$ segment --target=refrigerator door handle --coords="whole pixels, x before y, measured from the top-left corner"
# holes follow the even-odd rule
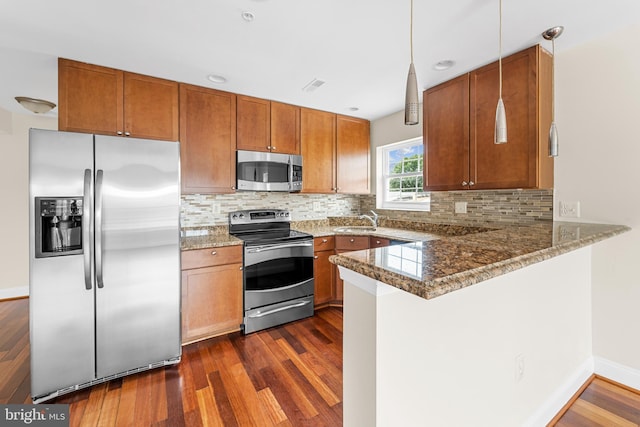
[[[97,170],[95,185],[95,218],[94,222],[95,234],[95,266],[97,287],[102,289],[104,285],[103,282],[102,249],[102,194],[103,174],[103,170]]]
[[[91,262],[91,249],[93,246],[93,242],[91,236],[91,207],[93,203],[92,197],[93,193],[92,182],[93,184],[91,169],[84,169],[84,176],[83,201],[82,234],[83,250],[84,272],[85,287],[88,291],[92,289]]]

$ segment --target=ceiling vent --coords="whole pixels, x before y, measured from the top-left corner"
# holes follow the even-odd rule
[[[302,88],[303,91],[308,92],[312,92],[319,88],[320,87],[325,84],[325,81],[320,80],[316,78],[315,78]]]

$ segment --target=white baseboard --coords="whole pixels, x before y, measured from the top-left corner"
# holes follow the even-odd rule
[[[21,287],[16,287],[10,288],[0,289],[0,300],[16,298],[20,297],[24,297],[29,295],[29,286],[23,286]]]
[[[594,360],[591,356],[576,370],[572,376],[553,393],[523,425],[527,427],[535,427],[546,426],[560,411],[563,407],[589,378],[594,372]]]
[[[595,374],[617,382],[637,390],[640,390],[640,370],[628,367],[606,359],[598,357],[594,357]]]

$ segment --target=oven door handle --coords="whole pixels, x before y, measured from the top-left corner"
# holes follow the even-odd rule
[[[263,312],[258,312],[254,314],[249,315],[248,317],[251,318],[259,318],[289,309],[301,307],[310,303],[312,301],[306,300],[300,302],[282,307],[277,308]]]
[[[302,243],[294,243],[282,244],[268,245],[252,247],[247,249],[247,253],[259,253],[264,251],[273,250],[277,250],[286,248],[305,247],[312,247],[314,242],[304,242]]]

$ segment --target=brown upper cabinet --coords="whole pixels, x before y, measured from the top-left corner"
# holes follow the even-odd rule
[[[296,154],[300,154],[300,108],[295,106],[267,100],[237,95],[237,149],[242,150]]]
[[[337,192],[351,194],[368,194],[370,191],[370,122],[366,120],[345,116],[337,115],[337,136],[336,140],[337,162]]]
[[[425,159],[424,175],[425,189],[435,191],[440,190],[538,188],[553,188],[553,159],[547,154],[547,140],[551,117],[551,56],[539,46],[534,46],[503,59],[503,97],[507,119],[508,140],[506,144],[494,145],[495,112],[499,94],[499,71],[497,62],[488,65],[424,91],[424,131]]]
[[[370,156],[369,129],[369,121],[306,108],[301,108],[301,151],[304,163],[303,172],[303,192],[312,193],[335,193],[356,194],[369,193]]]
[[[182,188],[182,193],[198,193],[202,194],[221,193],[231,193],[235,191],[236,166],[236,95],[231,93],[219,91],[198,86],[180,84],[180,125]]]
[[[64,131],[72,131],[174,141],[178,140],[179,133],[178,106],[178,86],[177,82],[59,58],[58,62],[59,120],[58,129]]]

